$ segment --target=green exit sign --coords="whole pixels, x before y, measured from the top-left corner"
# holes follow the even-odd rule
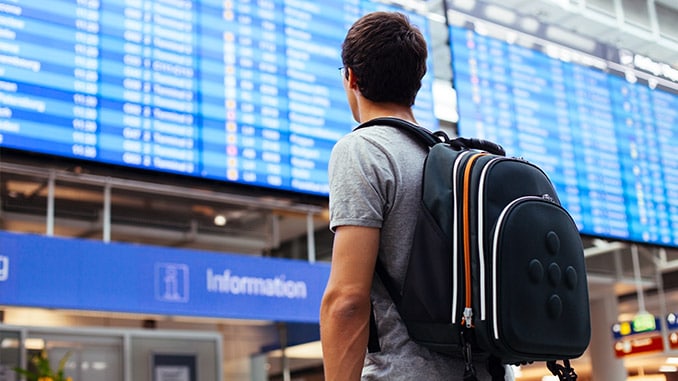
[[[632,321],[633,331],[637,333],[643,332],[654,331],[656,328],[656,320],[654,315],[647,313],[642,313],[635,316]]]

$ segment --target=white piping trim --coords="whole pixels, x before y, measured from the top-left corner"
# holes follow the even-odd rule
[[[493,307],[492,316],[493,321],[492,324],[494,337],[495,341],[499,339],[498,321],[498,312],[497,303],[498,299],[497,292],[497,252],[499,233],[507,213],[514,205],[527,199],[544,200],[538,196],[523,196],[511,201],[502,211],[498,217],[493,236],[492,261],[492,303]]]
[[[477,204],[478,206],[477,233],[480,267],[480,320],[486,320],[487,309],[486,304],[485,266],[484,259],[484,244],[483,240],[484,234],[483,229],[484,223],[483,219],[484,211],[484,202],[483,202],[485,182],[487,172],[494,162],[505,159],[502,157],[498,157],[492,159],[485,164],[481,173],[479,183]]]

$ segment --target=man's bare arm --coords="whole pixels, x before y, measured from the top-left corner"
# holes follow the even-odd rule
[[[351,226],[341,226],[336,229],[330,276],[321,305],[320,323],[325,375],[326,381],[351,381],[360,379],[369,336],[370,292],[379,244],[380,229]]]

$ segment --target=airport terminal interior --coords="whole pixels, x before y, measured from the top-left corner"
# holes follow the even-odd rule
[[[323,380],[317,317],[302,307],[296,316],[273,303],[246,300],[239,307],[198,305],[194,311],[184,307],[181,288],[169,308],[134,294],[135,288],[102,287],[95,301],[52,293],[71,281],[65,267],[89,257],[107,256],[110,250],[158,257],[155,270],[176,276],[184,267],[157,266],[184,258],[191,266],[232,261],[277,269],[288,284],[297,276],[308,282],[309,309],[317,308],[326,278],[334,234],[329,229],[326,166],[331,144],[353,127],[336,67],[342,66],[338,53],[349,22],[368,10],[394,8],[425,24],[432,62],[418,104],[422,121],[453,136],[471,134],[499,142],[511,153],[530,160],[530,154],[552,176],[565,207],[568,207],[582,230],[591,310],[592,343],[582,356],[572,361],[580,381],[678,380],[678,0],[429,0],[349,1],[224,0],[225,1],[61,0],[54,10],[41,9],[42,1],[0,0],[0,380],[19,380],[12,369],[44,351],[55,364],[66,355],[66,371],[73,381]],[[552,120],[530,104],[557,96],[537,93],[560,83],[578,103],[566,107],[557,131],[540,135]],[[536,70],[529,80],[529,70],[514,80],[529,82],[532,86],[516,86],[501,97],[502,83],[495,76],[508,75],[510,69],[480,62],[488,57],[527,65],[533,57]],[[54,42],[43,54],[31,51],[41,44],[30,28],[44,26],[44,34],[68,29],[76,36],[75,50]],[[594,104],[601,102],[602,81],[637,97],[612,110],[617,99],[611,94],[609,126]],[[263,51],[268,30],[280,45],[270,63],[288,63],[277,72],[267,66],[266,52],[247,57],[249,50],[237,44],[255,43]],[[513,368],[518,381],[554,380],[542,362]],[[96,269],[115,285],[115,278],[136,282],[133,268],[111,262],[113,268]],[[163,84],[163,74],[213,76],[182,88]],[[581,133],[594,154],[576,147],[578,133],[568,123],[590,124],[599,131]],[[533,110],[508,122],[488,111],[510,103],[511,114],[520,108]],[[16,270],[22,263],[22,254],[56,246],[64,251],[44,250],[30,265],[40,270]],[[73,102],[57,84],[64,72],[75,77]],[[556,61],[560,72],[584,83],[551,82]],[[140,68],[138,82],[133,71],[135,51],[126,43],[137,41]],[[189,65],[162,66],[176,60],[183,45]],[[59,61],[57,48],[74,59],[75,69]],[[624,128],[646,130],[627,142]],[[636,104],[650,96],[652,113]],[[334,21],[334,8],[353,14]],[[590,114],[598,122],[585,122],[580,114]],[[276,32],[298,38],[285,42]],[[89,283],[75,279],[79,291]],[[166,41],[158,37],[164,30],[171,36]],[[72,16],[74,25],[58,21]],[[331,62],[333,72],[320,74]],[[187,39],[175,34],[189,30]]]

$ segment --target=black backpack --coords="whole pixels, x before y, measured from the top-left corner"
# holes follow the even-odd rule
[[[562,380],[577,380],[568,360],[582,355],[590,341],[590,312],[583,246],[576,224],[560,203],[554,187],[548,177],[539,167],[522,159],[505,157],[502,147],[483,140],[458,138],[450,140],[443,132],[432,133],[418,126],[396,118],[378,118],[361,124],[358,128],[376,125],[392,126],[408,132],[417,140],[430,147],[424,166],[422,197],[404,285],[398,288],[378,260],[375,272],[386,286],[406,326],[412,340],[437,352],[463,356],[466,364],[465,380],[475,380],[475,371],[471,359],[472,355],[487,355],[495,364],[492,379],[503,380],[503,364],[518,364],[546,360],[548,368]],[[373,319],[370,332],[370,351],[378,350],[378,339]],[[556,360],[564,360],[564,365],[556,364]]]

